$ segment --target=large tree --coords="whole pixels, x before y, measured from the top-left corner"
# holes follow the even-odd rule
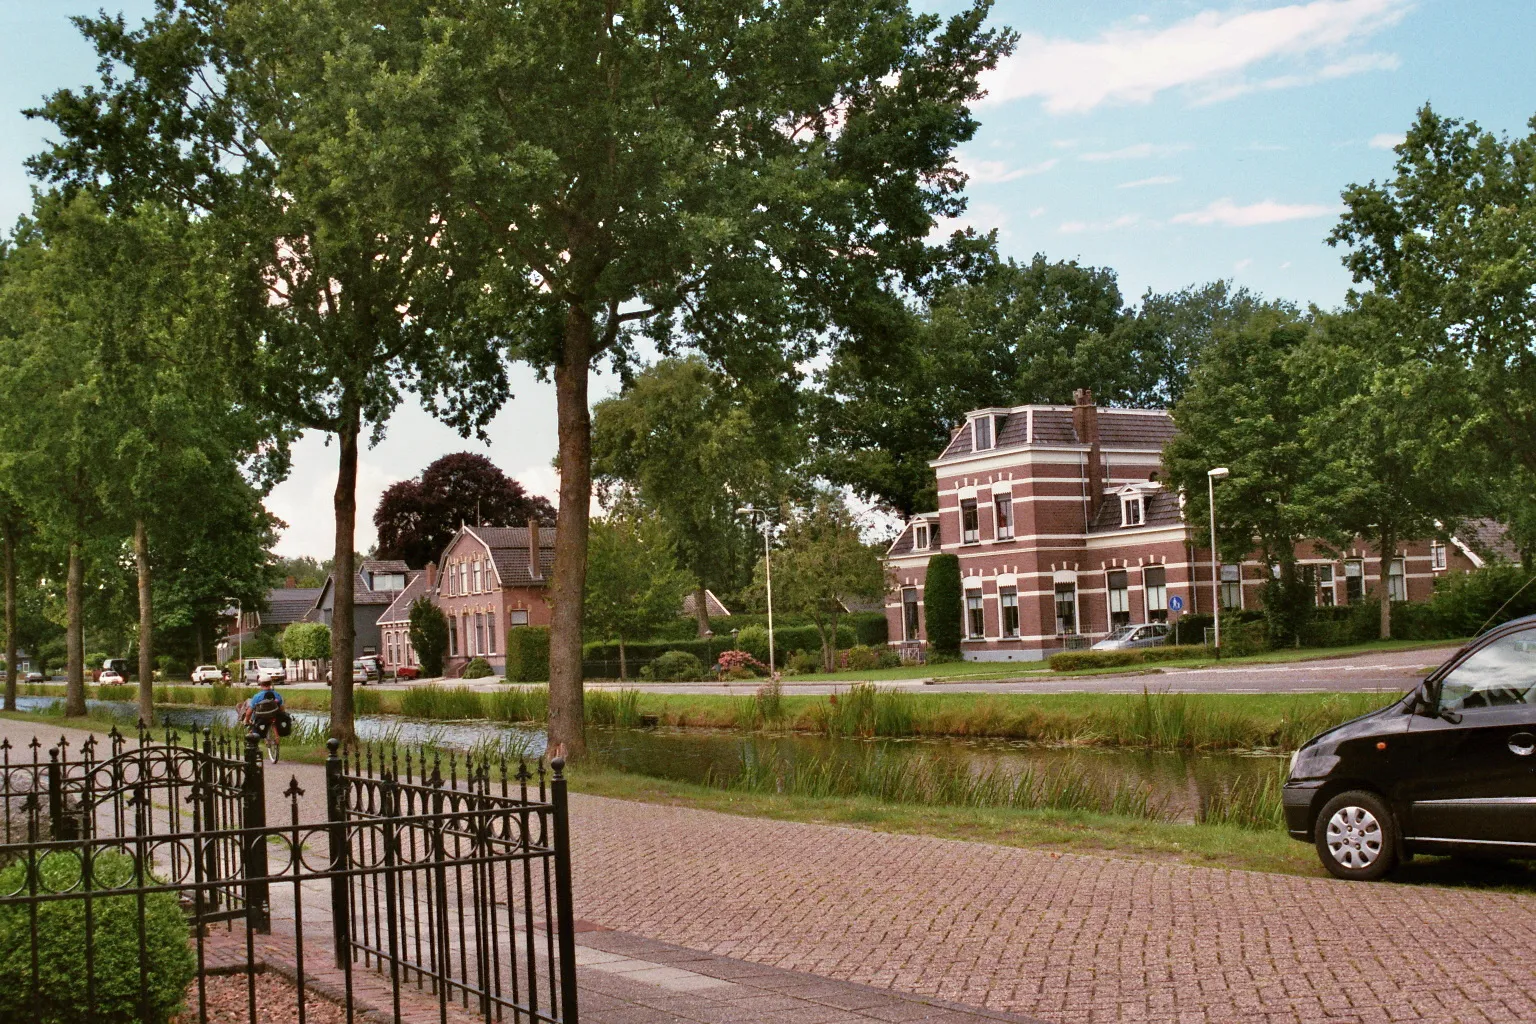
[[[460,0],[444,4],[309,0],[296,8],[348,8],[368,28],[330,69],[333,76],[363,82],[353,128],[333,153],[355,175],[373,175],[389,189],[427,191],[439,199],[446,249],[470,247],[480,254],[485,300],[505,317],[525,359],[550,372],[556,385],[560,475],[552,615],[550,745],[584,753],[581,677],[582,614],[592,479],[588,381],[593,362],[625,353],[637,324],[658,344],[695,343],[741,376],[781,363],[785,349],[804,358],[823,340],[897,315],[904,289],[922,288],[948,253],[926,241],[937,220],[962,211],[964,178],[953,164],[953,149],[977,130],[968,105],[980,95],[977,78],[1011,47],[1012,33],[983,27],[990,4],[981,0],[948,19],[913,12],[904,0],[840,0],[587,4],[555,0]],[[420,38],[408,52],[393,41]]]
[[[1200,537],[1209,519],[1207,471],[1214,467],[1228,467],[1231,476],[1218,485],[1216,518],[1221,558],[1241,564],[1257,546],[1266,564],[1278,567],[1279,575],[1267,588],[1266,609],[1274,636],[1292,640],[1307,609],[1296,563],[1295,545],[1325,526],[1314,499],[1318,458],[1308,450],[1303,430],[1307,413],[1306,397],[1290,370],[1290,361],[1314,330],[1311,320],[1284,305],[1271,305],[1257,310],[1237,326],[1221,331],[1203,354],[1173,415],[1180,432],[1166,445],[1163,456],[1167,479],[1186,494],[1185,516]]]
[[[344,138],[380,128],[367,122],[358,79],[338,70],[343,52],[389,66],[393,51],[418,47],[417,19],[425,5],[263,0],[163,0],[154,16],[133,32],[110,15],[76,21],[101,56],[101,87],[55,93],[40,112],[60,129],[61,142],[31,163],[38,175],[72,188],[97,188],[115,210],[149,200],[177,203],[201,216],[216,237],[237,311],[234,371],[253,400],[292,425],[331,434],[337,440],[338,478],[335,494],[335,626],[332,636],[331,730],[346,743],[354,740],[352,691],[354,555],[358,443],[365,433],[377,441],[404,389],[415,390],[446,421],[465,432],[481,429],[505,395],[505,377],[497,346],[435,326],[476,321],[472,311],[454,319],[441,314],[476,279],[475,267],[460,266],[432,196],[409,188],[387,188],[339,169],[332,157]]]
[[[585,625],[592,640],[618,641],[620,680],[627,679],[626,644],[652,636],[656,630],[677,617],[683,597],[691,587],[690,576],[678,567],[673,539],[658,517],[644,514],[636,516],[612,515],[593,523],[588,555],[588,571],[585,604]]]
[[[1394,174],[1385,181],[1352,186],[1343,193],[1346,210],[1329,241],[1347,248],[1345,262],[1356,282],[1380,296],[1391,298],[1415,327],[1412,336],[1418,354],[1452,376],[1460,388],[1470,432],[1497,460],[1518,464],[1527,473],[1536,472],[1536,261],[1536,120],[1525,137],[1499,137],[1474,123],[1443,117],[1427,105],[1421,109],[1398,147]]]
[[[776,506],[793,483],[789,471],[800,464],[801,436],[794,418],[793,396],[771,382],[758,388],[732,381],[696,357],[663,360],[633,377],[622,395],[598,403],[593,412],[593,467],[602,484],[622,483],[638,498],[643,511],[661,517],[675,540],[677,556],[691,577],[699,635],[709,630],[706,590],[720,587],[728,577],[738,541],[749,529],[736,509],[748,502]]]
[[[532,495],[483,455],[463,452],[442,456],[427,466],[419,478],[400,481],[385,489],[372,519],[378,531],[377,557],[401,559],[416,569],[439,557],[462,524],[501,527],[524,525],[532,519],[553,526],[556,514],[553,505],[542,496]]]

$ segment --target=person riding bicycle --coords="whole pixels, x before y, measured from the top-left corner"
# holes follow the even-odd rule
[[[249,699],[247,707],[247,724],[255,728],[264,735],[267,729],[285,714],[283,698],[274,688],[270,679],[259,683],[260,689]]]

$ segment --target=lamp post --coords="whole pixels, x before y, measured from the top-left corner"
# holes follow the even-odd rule
[[[1214,635],[1216,654],[1219,659],[1221,646],[1220,627],[1220,604],[1215,507],[1214,502],[1214,481],[1229,477],[1229,469],[1225,467],[1216,467],[1208,470],[1208,488],[1212,574]]]
[[[737,509],[738,514],[747,517],[751,524],[758,516],[762,517],[761,531],[764,538],[765,562],[765,577],[767,596],[767,624],[769,643],[769,657],[770,679],[776,678],[772,593],[771,564],[771,541],[772,525],[769,520],[767,510],[758,509],[749,504]]]

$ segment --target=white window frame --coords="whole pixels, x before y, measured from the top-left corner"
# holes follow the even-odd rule
[[[1121,503],[1122,517],[1122,527],[1136,527],[1145,525],[1145,511],[1144,498],[1139,495],[1122,497]]]
[[[1239,610],[1243,609],[1244,593],[1241,564],[1221,564],[1219,570],[1218,599],[1223,610]],[[1236,604],[1229,603],[1226,599],[1229,586],[1234,587],[1238,599]]]
[[[913,547],[917,550],[924,550],[928,548],[929,544],[929,526],[925,523],[914,525],[913,534]]]
[[[529,624],[529,612],[525,609],[513,609],[508,612],[508,622],[509,628],[519,626],[525,626]]]
[[[973,450],[978,452],[992,450],[996,447],[995,426],[995,419],[990,415],[975,417],[972,421],[972,430]],[[980,435],[984,424],[988,442],[982,445]]]
[[[1333,563],[1323,563],[1316,566],[1317,576],[1317,591],[1319,596],[1318,605],[1326,607],[1331,607],[1337,605],[1336,582],[1336,576]],[[1325,582],[1323,577],[1324,573],[1328,574]],[[1326,603],[1322,599],[1324,594],[1327,598]]]
[[[1075,636],[1080,634],[1080,611],[1076,583],[1058,583],[1054,585],[1053,596],[1053,617],[1056,623],[1057,636]],[[1062,599],[1063,593],[1070,591],[1070,603],[1072,619],[1069,629],[1063,629],[1062,618],[1060,612],[1064,603]]]
[[[999,540],[1012,540],[1015,534],[1013,504],[1013,499],[1011,494],[994,495],[995,538]]]
[[[910,642],[915,642],[921,640],[921,606],[917,587],[906,587],[901,590],[902,608],[902,620],[903,640]]]
[[[486,629],[487,649],[486,653],[493,656],[497,654],[497,620],[499,616],[493,608],[486,613]]]
[[[984,598],[981,590],[966,590],[965,595],[965,624],[966,640],[985,640],[985,623]],[[974,629],[979,618],[980,630]]]
[[[1437,540],[1430,542],[1430,550],[1431,570],[1436,571],[1443,571],[1447,570],[1448,556],[1446,545]]]
[[[975,499],[964,499],[960,505],[960,516],[962,540],[963,544],[974,544],[979,543],[979,502]],[[966,514],[968,504],[974,517],[974,528],[966,529]]]
[[[1118,625],[1131,625],[1129,597],[1129,571],[1122,568],[1117,568],[1106,571],[1106,592],[1110,631],[1116,628],[1115,615],[1123,615],[1125,621]],[[1113,586],[1117,575],[1124,584],[1119,587]]]
[[[1388,560],[1387,567],[1387,591],[1389,600],[1397,602],[1407,601],[1407,589],[1406,558],[1399,557]]]
[[[1020,634],[1020,622],[1019,617],[1018,594],[1016,587],[1004,587],[999,590],[1000,632],[1004,639],[1016,639]],[[1013,623],[1011,629],[1008,621],[1010,608],[1013,613]]]
[[[1166,621],[1168,608],[1167,603],[1167,588],[1166,567],[1161,565],[1150,565],[1142,568],[1145,613],[1147,622]],[[1149,571],[1161,571],[1164,581],[1160,584],[1149,583],[1147,577]],[[1159,613],[1163,618],[1158,618]]]

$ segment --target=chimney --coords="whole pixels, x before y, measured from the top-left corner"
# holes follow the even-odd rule
[[[425,586],[428,594],[435,592],[437,584],[437,566],[435,562],[429,562],[425,568]]]
[[[540,554],[540,524],[536,518],[531,518],[528,522],[528,537],[530,566],[529,571],[532,578],[536,580],[542,579],[542,570]]]
[[[287,589],[293,589],[297,588],[297,580],[295,576],[290,575],[285,578],[284,587]]]
[[[1079,443],[1089,444],[1086,471],[1087,475],[1086,484],[1088,492],[1088,518],[1090,522],[1095,518],[1103,499],[1104,477],[1099,436],[1097,409],[1090,389],[1079,389],[1074,392],[1073,425]]]

